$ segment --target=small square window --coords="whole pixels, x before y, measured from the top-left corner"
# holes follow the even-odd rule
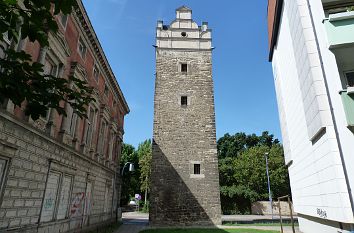
[[[186,73],[188,69],[188,67],[186,63],[181,63],[181,72],[185,72]]]
[[[181,105],[183,106],[187,106],[188,104],[188,100],[187,96],[181,96]]]
[[[194,174],[197,175],[201,174],[201,165],[199,164],[194,164]]]
[[[350,87],[354,87],[354,71],[350,71],[352,72],[346,72],[345,74],[347,81],[347,85]]]

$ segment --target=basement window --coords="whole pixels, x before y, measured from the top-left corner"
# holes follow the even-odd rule
[[[188,104],[188,97],[186,96],[181,96],[181,106],[187,106]]]
[[[187,63],[181,63],[181,72],[186,73],[187,73]]]

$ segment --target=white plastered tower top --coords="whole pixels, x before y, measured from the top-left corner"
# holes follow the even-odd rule
[[[192,18],[192,10],[185,6],[183,6],[176,9],[176,19],[172,21],[170,25],[164,25],[162,20],[157,22],[156,41],[156,47],[160,49],[174,49],[185,50],[183,49],[192,50],[211,50],[212,48],[211,29],[208,28],[208,22],[203,22],[201,26],[194,22]]]

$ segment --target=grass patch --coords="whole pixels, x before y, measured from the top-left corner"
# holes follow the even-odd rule
[[[91,233],[112,233],[116,231],[122,224],[122,222],[118,222],[110,225],[108,225],[104,227],[99,227],[95,230],[92,230],[88,232]]]
[[[141,233],[279,233],[279,231],[266,230],[246,229],[151,229],[149,230],[145,230],[139,232]]]
[[[280,228],[280,223],[254,223],[250,224],[246,223],[248,224],[238,223],[226,223],[222,225],[229,226],[279,226]],[[292,224],[290,223],[284,223],[281,225],[286,226],[292,226]],[[294,223],[295,228],[296,227],[300,225],[298,223]]]

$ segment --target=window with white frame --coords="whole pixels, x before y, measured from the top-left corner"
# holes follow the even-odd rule
[[[59,16],[59,20],[64,29],[66,29],[68,19],[68,15],[66,14],[61,13]]]
[[[8,36],[8,32],[6,31],[7,32],[3,33],[3,39],[9,46],[11,42],[10,41]]]
[[[95,125],[95,118],[96,112],[94,108],[90,107],[89,109],[87,121],[87,125],[86,138],[85,136],[86,142],[85,140],[86,145],[90,145],[92,140],[93,132]]]
[[[71,115],[70,122],[70,127],[69,131],[70,135],[74,137],[75,135],[77,120],[78,117],[76,113],[74,111]]]
[[[87,49],[85,44],[82,38],[79,38],[78,45],[78,51],[81,57],[81,58],[85,58],[86,52]]]
[[[109,89],[108,85],[105,85],[104,89],[104,93],[107,97],[109,93]]]
[[[113,152],[114,152],[113,150],[116,138],[116,134],[115,133],[111,131],[110,136],[109,150],[108,152],[109,160],[112,160],[113,158]]]
[[[99,69],[97,65],[94,65],[93,72],[93,76],[97,83],[99,80],[99,73],[100,75]]]
[[[105,145],[107,145],[108,141],[109,132],[108,131],[108,125],[107,123],[105,129],[104,133],[104,137],[103,146],[102,145],[104,151],[102,151],[102,154],[107,155],[107,150],[104,150],[105,149]]]
[[[103,197],[105,197],[104,201],[105,199],[104,206],[104,213],[105,213],[109,212],[109,208],[110,204],[109,204],[111,200],[109,197],[110,185],[107,180],[105,187],[105,196]]]
[[[53,61],[48,58],[46,58],[44,63],[43,72],[46,75],[51,75],[55,77],[59,76],[58,75],[59,70],[59,66],[53,62]]]
[[[101,123],[101,125],[99,133],[98,151],[100,154],[104,154],[103,153],[105,138],[107,124],[105,120],[102,120]]]

